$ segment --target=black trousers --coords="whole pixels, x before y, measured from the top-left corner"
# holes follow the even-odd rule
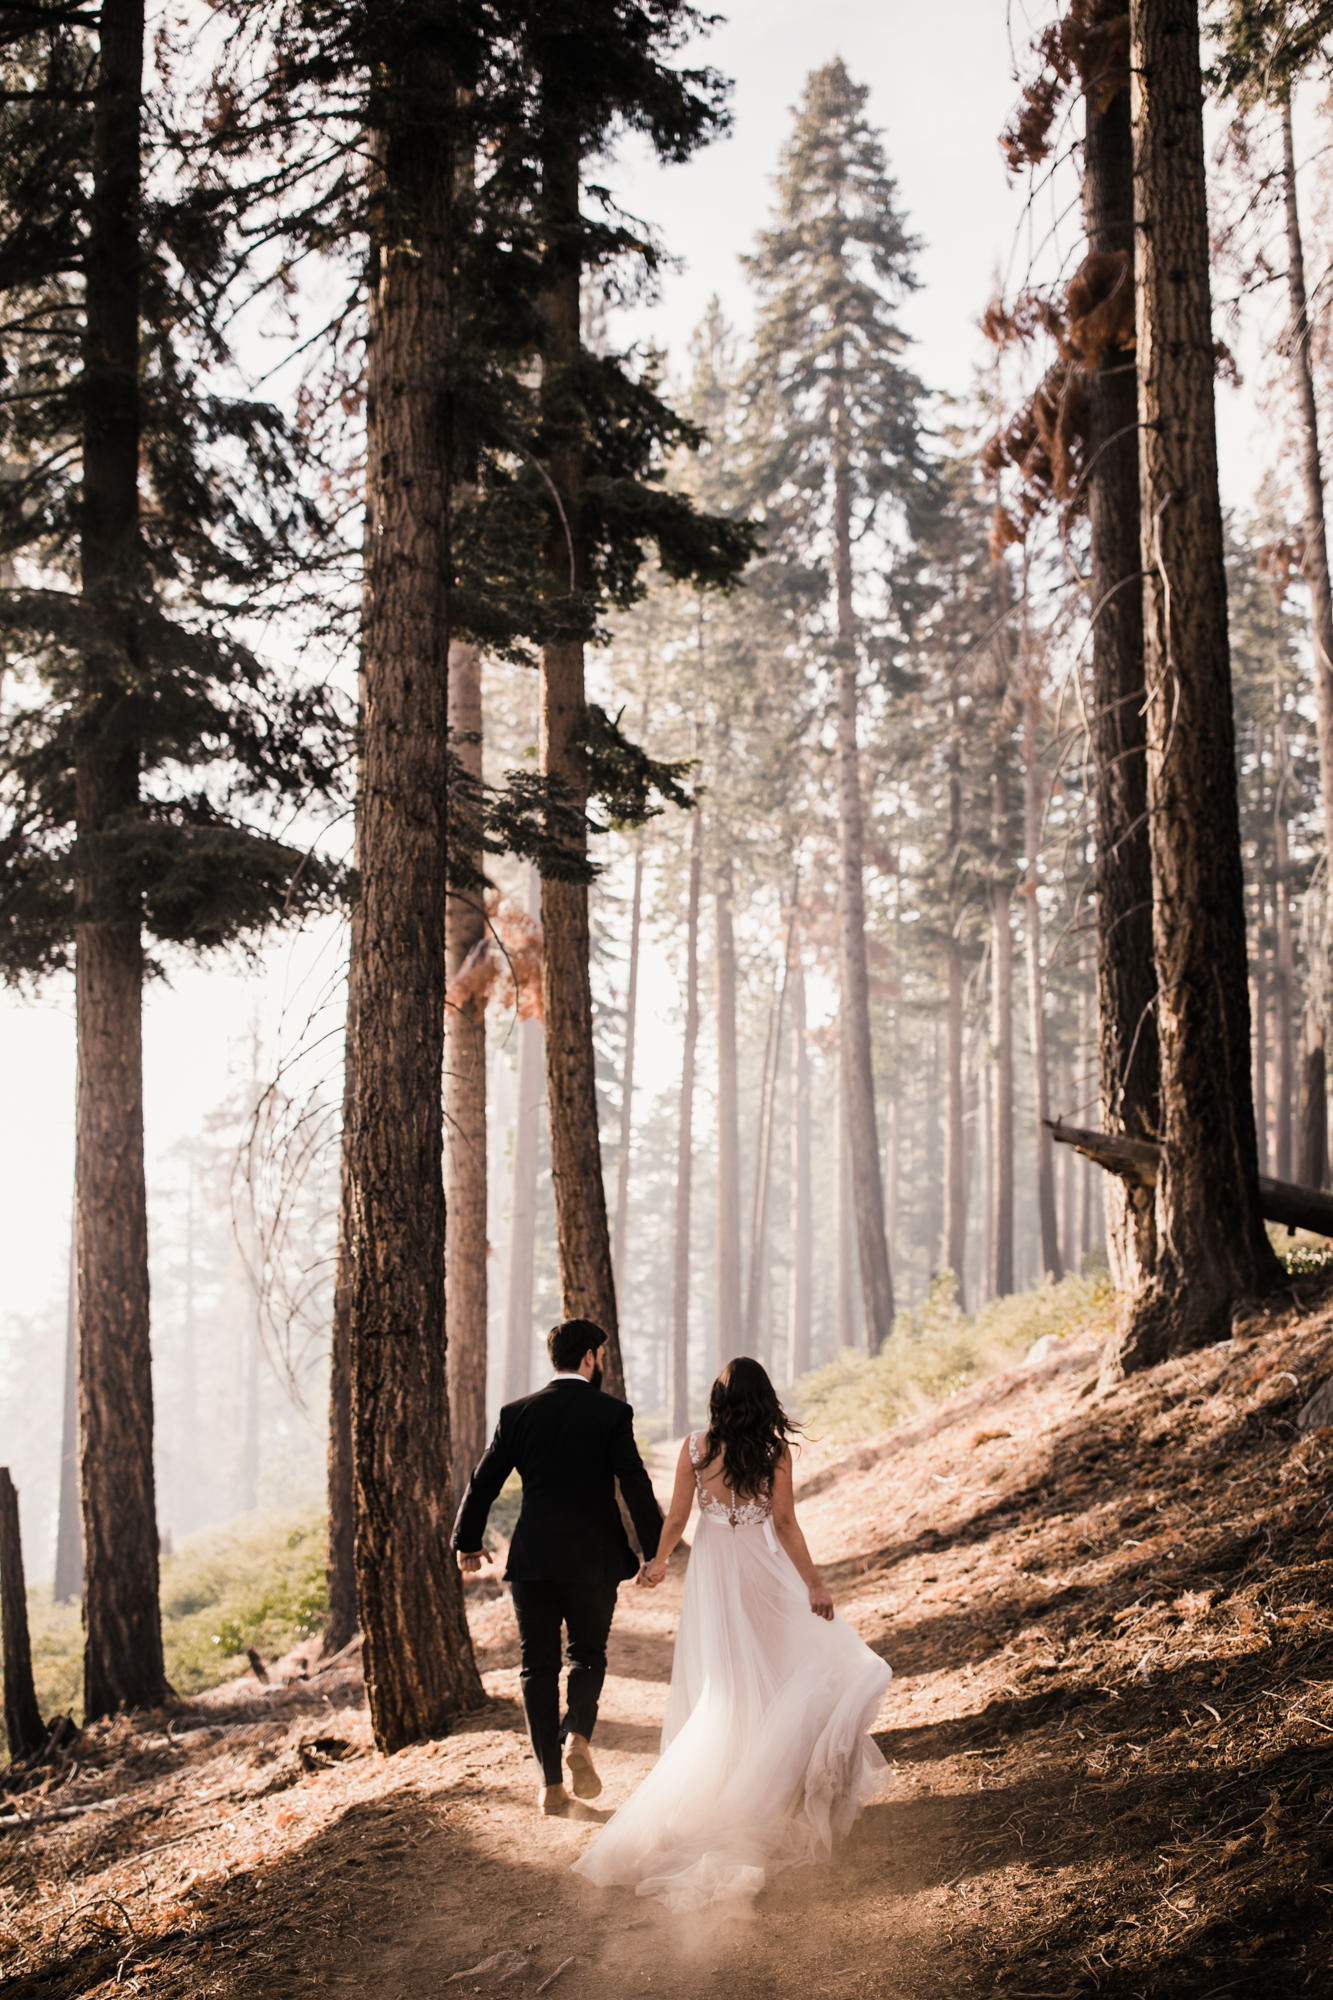
[[[562,1741],[565,1734],[592,1735],[606,1670],[606,1648],[618,1587],[615,1579],[599,1578],[572,1580],[512,1580],[511,1589],[520,1636],[522,1693],[531,1746],[547,1785],[563,1783]],[[567,1629],[569,1669],[564,1721],[559,1712],[562,1628]]]

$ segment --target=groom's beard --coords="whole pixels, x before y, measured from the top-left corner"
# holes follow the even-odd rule
[[[589,1379],[590,1385],[596,1390],[600,1390],[602,1386],[603,1376],[603,1368],[596,1364]]]

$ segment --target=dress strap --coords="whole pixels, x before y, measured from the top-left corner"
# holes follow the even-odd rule
[[[689,1435],[688,1444],[690,1459],[692,1464],[697,1467],[701,1462],[706,1439],[706,1431],[697,1431]]]

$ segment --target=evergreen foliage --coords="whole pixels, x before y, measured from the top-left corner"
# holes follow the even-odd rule
[[[10,677],[0,752],[5,827],[0,838],[0,977],[38,978],[71,963],[75,872],[99,887],[80,907],[85,918],[136,911],[151,938],[192,949],[253,943],[270,925],[326,904],[339,885],[337,868],[278,833],[280,819],[341,794],[346,728],[329,688],[267,662],[249,638],[265,608],[319,563],[324,526],[304,479],[307,451],[300,429],[274,406],[218,388],[227,357],[219,280],[228,252],[225,230],[200,231],[185,203],[155,194],[141,203],[142,315],[140,529],[126,546],[111,589],[121,618],[119,644],[77,587],[85,519],[80,456],[99,382],[87,353],[83,306],[95,48],[57,9],[50,26],[39,25],[6,47],[0,123],[0,378],[0,625]],[[75,841],[75,755],[90,748],[109,763],[127,759],[138,772],[138,802]],[[148,178],[170,178],[160,128]]]

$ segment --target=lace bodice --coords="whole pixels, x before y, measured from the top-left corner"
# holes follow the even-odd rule
[[[711,1518],[725,1522],[733,1527],[759,1525],[769,1520],[772,1512],[771,1497],[761,1500],[727,1504],[717,1499],[704,1488],[701,1475],[707,1433],[701,1431],[689,1435],[690,1459],[695,1471],[696,1488],[701,1513]]]

